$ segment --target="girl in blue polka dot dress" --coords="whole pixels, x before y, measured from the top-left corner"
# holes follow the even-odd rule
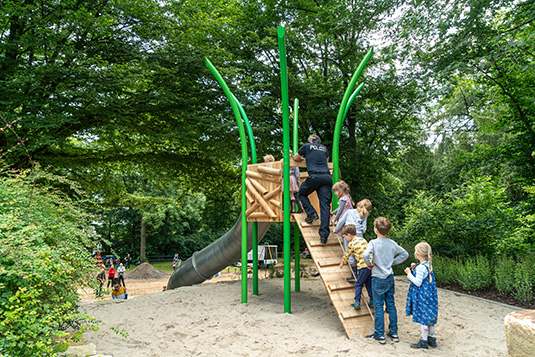
[[[436,347],[435,326],[438,315],[438,304],[437,287],[432,267],[432,253],[431,246],[425,242],[420,242],[415,247],[414,257],[421,262],[417,267],[414,262],[410,269],[408,266],[405,270],[407,278],[411,281],[408,292],[406,306],[406,316],[413,316],[413,322],[420,323],[421,338],[419,342],[411,345],[412,348],[427,349],[430,347]]]

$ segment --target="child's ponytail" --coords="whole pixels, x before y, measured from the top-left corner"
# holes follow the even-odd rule
[[[426,242],[419,242],[415,247],[415,251],[419,253],[422,256],[426,258],[429,265],[429,274],[432,270],[432,249],[430,245]],[[429,281],[432,282],[432,278],[430,273],[429,276]]]
[[[359,201],[357,205],[356,206],[357,211],[360,213],[360,217],[362,218],[366,218],[369,216],[369,212],[371,209],[372,205],[370,200],[368,199],[364,199],[360,201]]]

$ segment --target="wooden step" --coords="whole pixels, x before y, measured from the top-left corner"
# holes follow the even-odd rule
[[[326,258],[322,259],[318,259],[317,264],[321,267],[332,266],[336,266],[340,264],[341,260],[342,259],[336,258]]]
[[[330,291],[342,290],[349,289],[354,289],[354,283],[345,281],[342,281],[338,282],[333,282],[328,284],[327,287]]]

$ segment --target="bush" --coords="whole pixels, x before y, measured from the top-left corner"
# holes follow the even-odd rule
[[[56,184],[69,185],[65,180],[47,175],[37,169],[33,173],[9,177],[0,177],[0,337],[0,355],[13,356],[53,356],[67,348],[69,344],[58,342],[66,335],[65,330],[69,328],[78,329],[93,318],[77,312],[78,295],[77,288],[90,280],[93,260],[90,254],[91,241],[90,236],[91,228],[89,224],[92,218],[85,214],[83,210],[67,196],[45,187],[42,183],[54,179]]]
[[[432,266],[437,282],[441,284],[452,284],[458,282],[458,266],[459,264],[457,260],[447,257],[443,257],[439,255],[434,255],[432,262]]]
[[[505,295],[513,291],[515,284],[515,278],[514,273],[515,264],[514,260],[506,255],[504,255],[498,259],[495,269],[495,273],[494,278],[495,286],[499,292],[503,295]]]
[[[531,256],[526,259],[523,259],[517,262],[514,272],[515,289],[514,296],[517,300],[524,302],[527,301],[531,301],[533,298],[533,268]]]
[[[464,263],[459,266],[458,275],[458,280],[464,290],[473,291],[485,288],[491,285],[492,281],[492,269],[489,260],[483,256],[479,255],[474,258],[468,258]]]
[[[406,208],[406,218],[403,226],[396,234],[406,242],[415,244],[423,239],[433,247],[433,251],[450,257],[462,255],[466,252],[473,252],[489,256],[497,252],[502,252],[517,246],[518,240],[527,241],[526,234],[522,233],[522,238],[507,239],[503,237],[512,237],[515,230],[520,224],[519,213],[515,211],[507,200],[506,187],[501,183],[488,177],[477,177],[447,194],[442,200],[425,192],[419,193]]]

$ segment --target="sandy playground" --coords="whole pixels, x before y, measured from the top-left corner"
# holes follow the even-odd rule
[[[396,277],[396,302],[398,311],[400,343],[393,343],[388,338],[386,346],[354,334],[348,340],[320,278],[302,279],[300,292],[292,294],[292,314],[283,314],[283,279],[262,279],[259,284],[260,296],[248,294],[248,304],[240,304],[241,286],[239,275],[230,273],[198,285],[166,291],[161,291],[168,279],[128,280],[129,300],[94,300],[90,294],[84,295],[82,309],[103,322],[98,332],[85,332],[84,337],[88,344],[95,344],[98,355],[121,357],[192,356],[337,356],[364,355],[368,357],[379,356],[507,356],[503,321],[505,316],[515,308],[443,290],[439,290],[439,321],[437,325],[437,338],[438,348],[426,351],[410,349],[410,344],[419,340],[419,326],[405,316],[405,302],[408,285],[404,277]],[[124,337],[114,332],[112,328],[125,331],[129,336]]]

